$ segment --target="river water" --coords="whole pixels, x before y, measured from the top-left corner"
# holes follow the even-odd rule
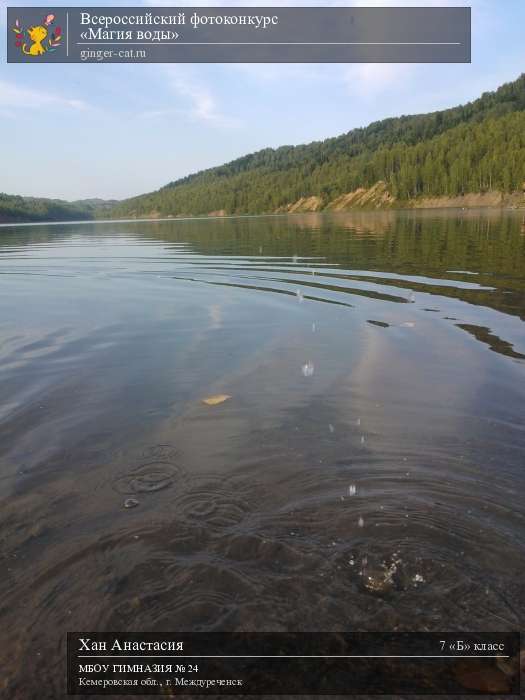
[[[63,698],[66,631],[247,631],[434,630],[509,631],[525,624],[525,228],[517,212],[408,212],[0,227],[0,640],[3,692],[7,698]]]

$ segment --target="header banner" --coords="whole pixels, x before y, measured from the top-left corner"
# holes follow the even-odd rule
[[[471,54],[471,16],[469,7],[386,8],[256,7],[159,7],[155,8],[129,7],[71,7],[67,8],[9,7],[7,17],[7,60],[11,63],[168,63],[231,63],[322,63],[395,62],[416,63],[469,63]]]

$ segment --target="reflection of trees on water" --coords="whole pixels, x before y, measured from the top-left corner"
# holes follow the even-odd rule
[[[262,272],[266,260],[269,268],[274,270],[277,258],[280,266],[297,265],[303,270],[312,267],[320,283],[332,284],[335,276],[347,279],[363,270],[377,272],[377,280],[369,276],[369,281],[384,282],[381,272],[422,277],[408,283],[415,290],[457,299],[525,318],[525,239],[521,232],[521,215],[498,210],[437,212],[428,210],[417,212],[356,212],[336,214],[302,214],[288,217],[280,216],[195,219],[143,222],[138,221],[56,226],[46,225],[0,229],[0,257],[4,248],[62,243],[74,236],[136,237],[166,246],[164,251],[181,255],[181,244],[188,245],[183,251],[208,256],[230,256],[243,258],[254,257]],[[407,287],[406,279],[388,277],[389,287]],[[337,273],[323,276],[323,266],[340,268]],[[450,286],[434,285],[432,280],[451,280]],[[461,282],[471,282],[471,288],[463,288]]]

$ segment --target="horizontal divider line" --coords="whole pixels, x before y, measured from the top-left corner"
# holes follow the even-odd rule
[[[121,42],[77,42],[77,45],[127,45],[131,44],[150,45],[184,45],[213,46],[220,45],[235,46],[239,45],[248,46],[266,45],[299,46],[406,46],[462,46],[461,42],[186,42],[182,41],[170,42],[155,41],[151,42],[127,41]]]
[[[175,659],[198,658],[262,658],[289,659],[300,658],[329,659],[372,658],[422,658],[445,659],[451,658],[455,659],[474,658],[509,658],[509,655],[421,655],[183,655],[142,655],[138,656],[116,655],[80,655],[76,658],[128,658],[132,659],[149,658],[171,658]]]

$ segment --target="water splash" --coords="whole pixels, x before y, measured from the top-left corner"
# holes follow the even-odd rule
[[[313,376],[314,372],[314,366],[312,362],[306,362],[306,363],[302,365],[301,369],[303,376],[308,377],[309,377]]]

